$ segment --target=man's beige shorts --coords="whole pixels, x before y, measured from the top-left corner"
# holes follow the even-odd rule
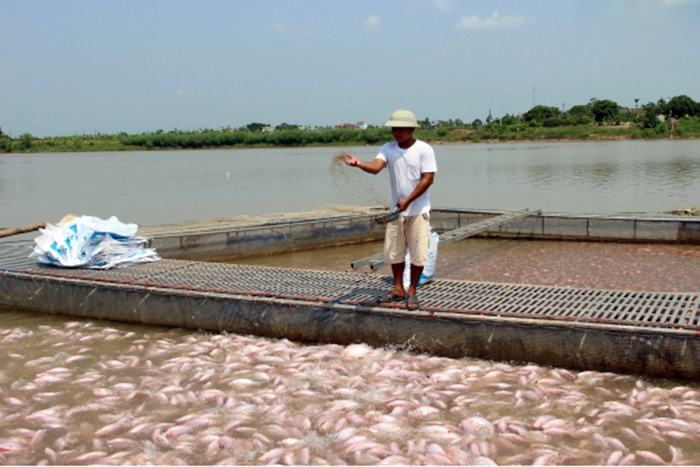
[[[411,264],[418,266],[426,266],[428,262],[429,239],[430,233],[430,215],[426,213],[418,216],[401,216],[398,219],[387,224],[385,233],[384,252],[384,260],[386,264],[404,263],[407,247],[410,252]]]

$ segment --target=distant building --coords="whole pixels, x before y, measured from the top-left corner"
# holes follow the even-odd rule
[[[335,128],[353,128],[366,129],[370,126],[367,122],[363,121],[359,121],[354,124],[352,123],[344,123],[336,125],[335,124]]]

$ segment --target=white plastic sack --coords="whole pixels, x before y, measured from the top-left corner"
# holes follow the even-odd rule
[[[435,272],[439,240],[439,235],[431,230],[429,238],[428,263],[424,268],[418,283],[419,286],[429,282],[433,280]],[[403,277],[404,289],[408,290],[410,283],[410,251],[407,251],[405,261],[405,265]]]
[[[56,225],[49,224],[39,231],[43,233],[34,240],[35,246],[29,257],[34,258],[40,263],[65,267],[101,269],[107,269],[115,267],[123,267],[133,264],[160,260],[154,249],[144,248],[146,240],[135,236],[138,228],[137,224],[127,224],[120,222],[114,215],[106,220],[90,216],[81,216]]]

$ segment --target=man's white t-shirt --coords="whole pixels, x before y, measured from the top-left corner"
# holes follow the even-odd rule
[[[437,166],[434,151],[430,145],[420,140],[416,140],[414,144],[407,149],[401,149],[396,141],[384,144],[380,149],[376,157],[384,161],[388,165],[392,194],[392,209],[402,199],[410,195],[418,184],[423,173],[437,173]],[[401,215],[414,216],[429,212],[431,208],[428,190],[412,202],[406,210]]]

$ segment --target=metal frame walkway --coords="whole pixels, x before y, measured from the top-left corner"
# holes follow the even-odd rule
[[[15,248],[11,256],[6,248],[0,248],[0,274],[20,273],[38,278],[53,278],[57,280],[92,280],[97,284],[136,285],[183,290],[280,298],[310,300],[315,302],[372,305],[393,284],[389,276],[300,269],[292,269],[164,259],[154,263],[103,271],[84,269],[65,269],[41,265],[28,258],[26,248]],[[422,312],[445,312],[581,322],[642,326],[686,330],[700,333],[700,293],[619,291],[450,280],[437,280],[420,287]],[[402,308],[399,303],[388,308]]]

